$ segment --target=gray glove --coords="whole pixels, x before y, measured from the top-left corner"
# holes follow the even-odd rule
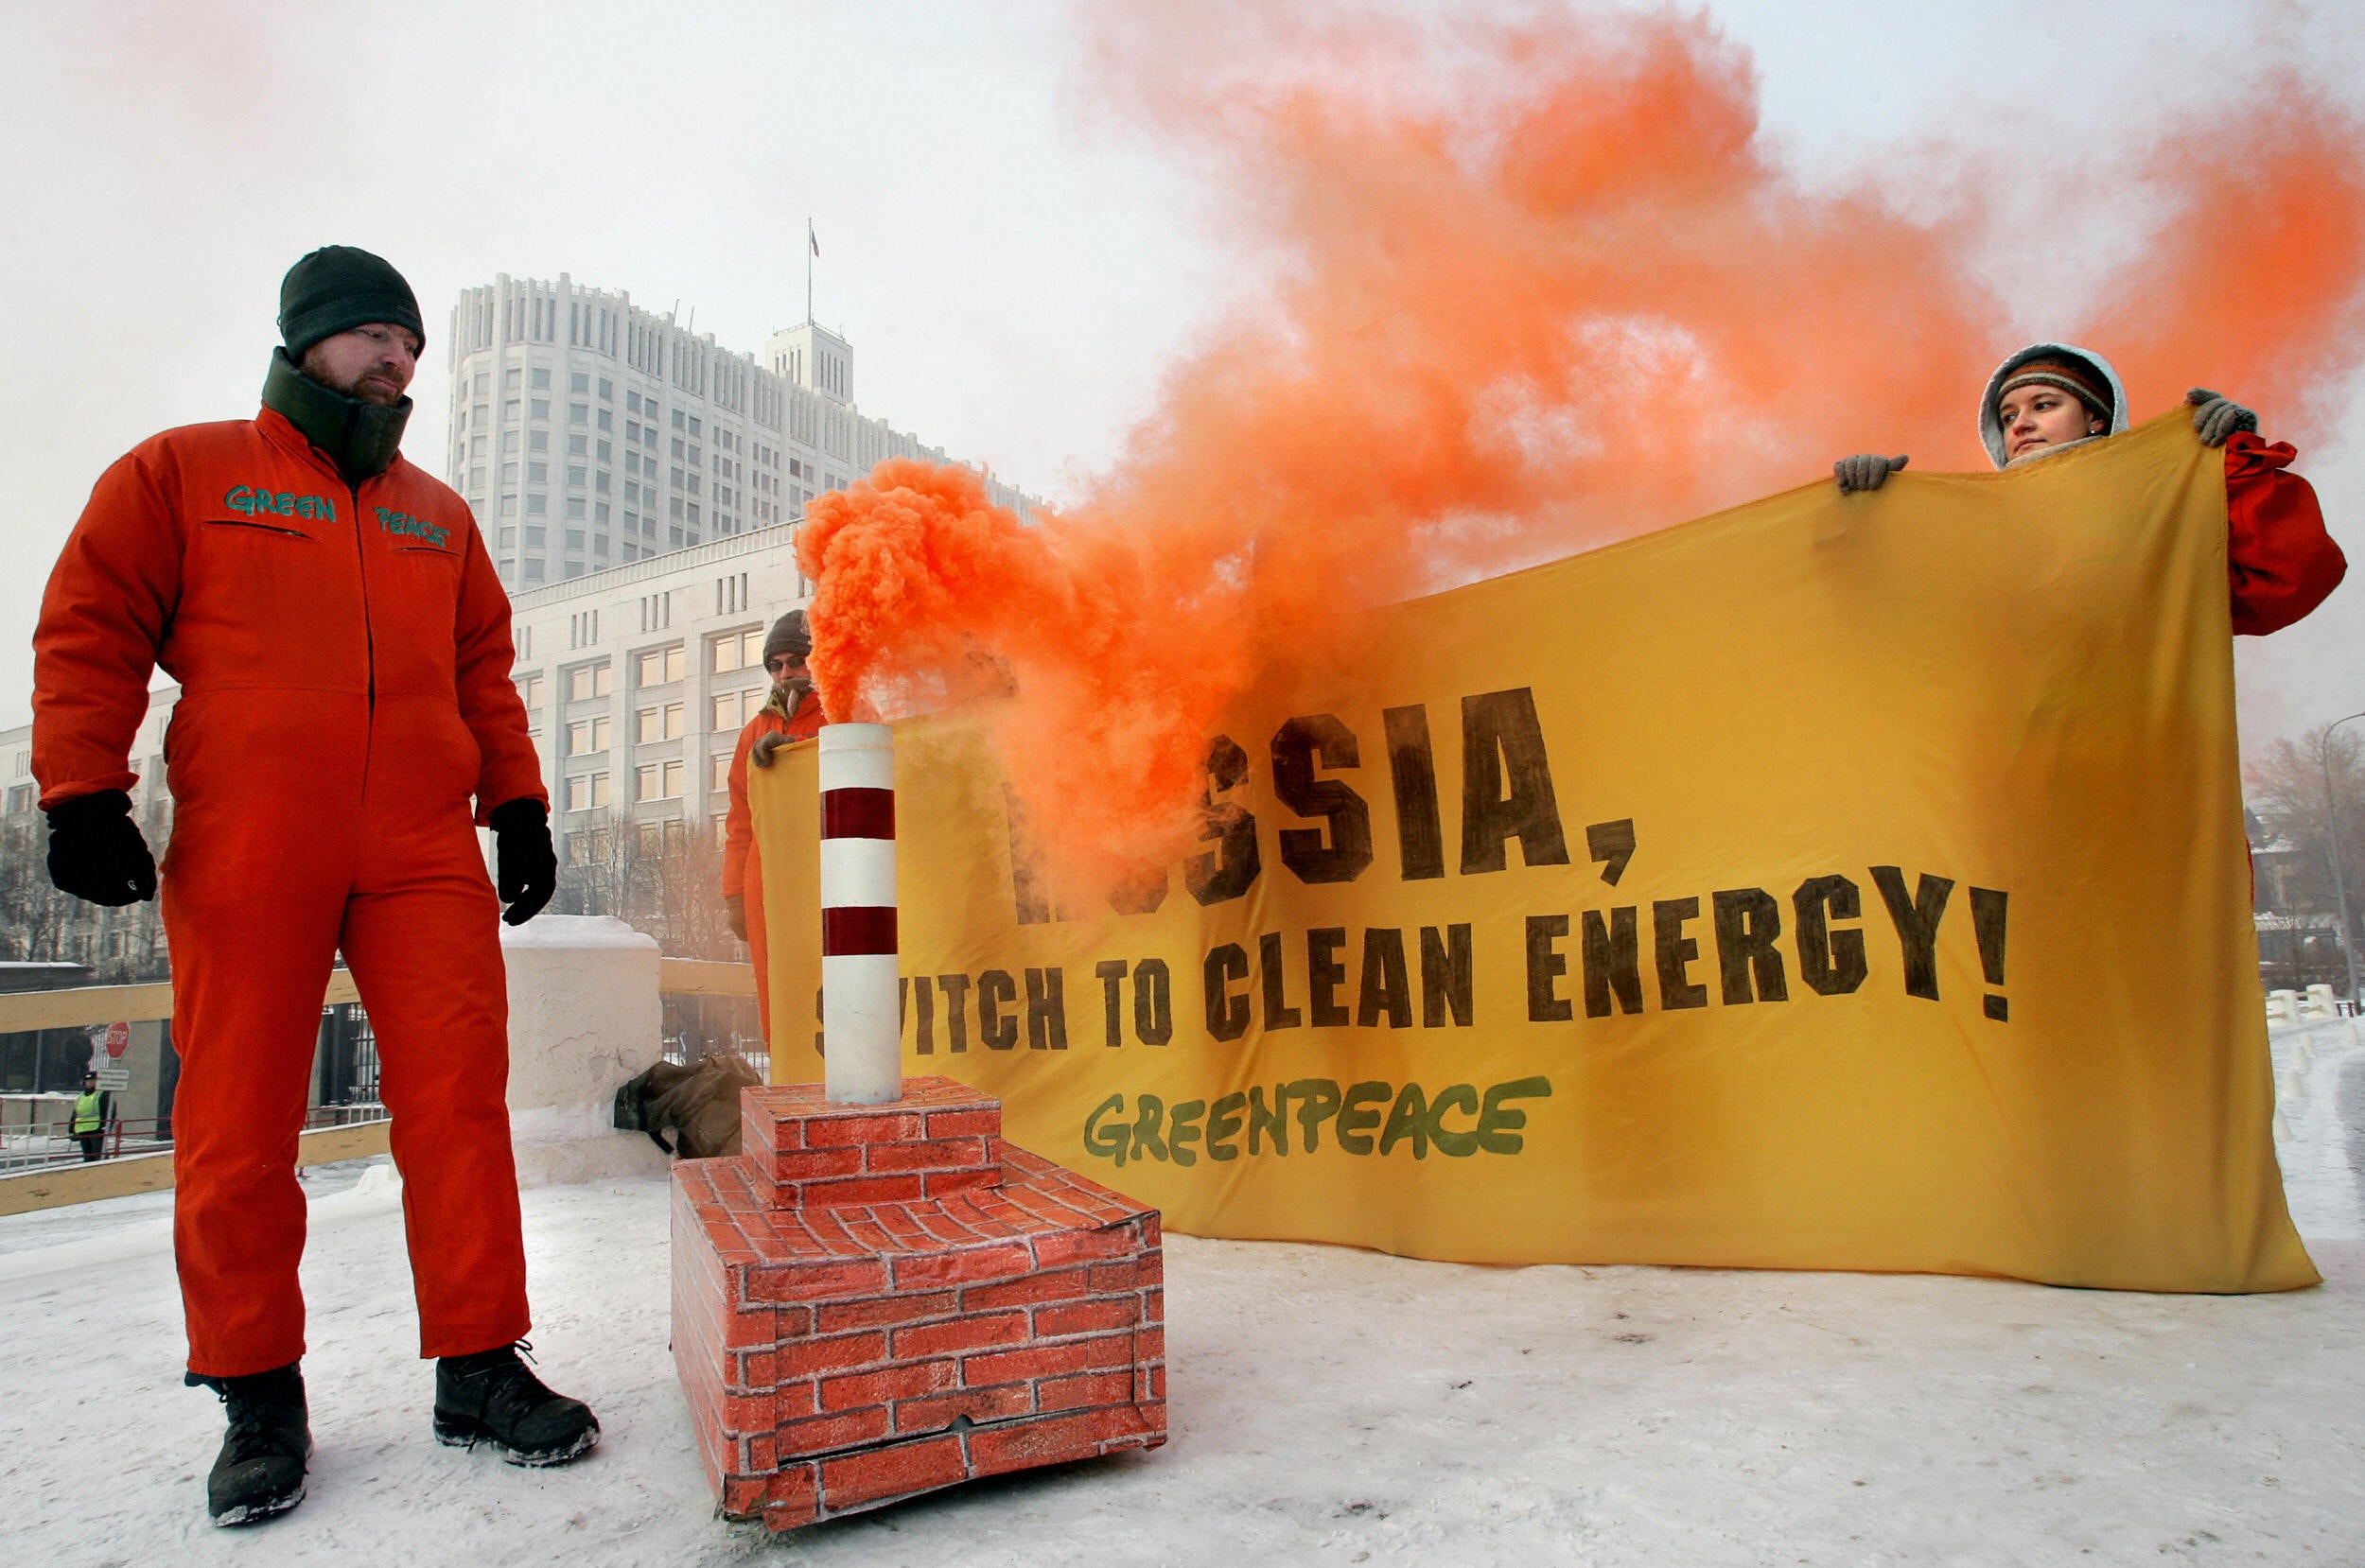
[[[1906,454],[1892,459],[1874,454],[1858,454],[1839,460],[1832,466],[1841,494],[1876,490],[1882,487],[1891,473],[1904,469],[1910,460]]]
[[[2187,402],[2193,409],[2193,426],[2202,445],[2219,448],[2236,429],[2256,433],[2259,422],[2254,411],[2207,389],[2194,388],[2187,392]]]
[[[791,743],[787,736],[779,732],[768,732],[756,740],[750,747],[748,759],[753,766],[767,769],[772,765],[775,752]]]

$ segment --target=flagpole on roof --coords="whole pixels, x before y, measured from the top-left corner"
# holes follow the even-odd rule
[[[807,275],[807,322],[810,325],[814,321],[813,299],[814,278],[813,260],[818,255],[817,237],[815,233],[812,218],[808,215],[808,232],[809,243],[806,260]]]

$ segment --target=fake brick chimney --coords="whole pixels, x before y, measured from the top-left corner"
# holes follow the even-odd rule
[[[816,1084],[745,1090],[741,1155],[674,1165],[672,1345],[708,1473],[727,1517],[762,1517],[780,1531],[980,1476],[1162,1444],[1166,1437],[1159,1213],[1001,1140],[1000,1102],[946,1077],[906,1078],[901,1099],[882,1105],[832,1105]]]

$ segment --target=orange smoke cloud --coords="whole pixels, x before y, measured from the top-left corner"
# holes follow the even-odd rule
[[[1869,195],[1812,193],[1780,166],[1760,135],[1750,61],[1700,17],[1603,14],[1453,26],[1450,50],[1418,23],[1243,10],[1222,28],[1160,7],[1103,13],[1093,71],[1124,113],[1215,164],[1248,241],[1276,259],[1271,291],[1178,366],[1120,460],[1073,510],[1024,528],[966,472],[899,461],[811,507],[798,553],[816,588],[815,672],[833,716],[905,709],[996,688],[1016,693],[998,723],[1028,818],[1058,826],[1067,862],[1104,880],[1126,862],[1171,858],[1192,836],[1205,745],[1240,692],[1334,653],[1351,610],[1666,525],[1819,476],[1848,451],[1911,451],[1919,468],[1984,468],[1972,414],[1987,371],[2028,336],[1976,276],[1980,214],[1911,219]],[[2120,365],[2143,418],[2203,383],[2263,406],[2272,429],[2306,435],[2317,397],[2356,365],[2365,309],[2365,148],[2356,125],[2296,82],[2270,81],[2249,112],[2164,133],[2135,173],[2167,200],[2143,266],[2103,300],[2096,321],[2041,332],[2091,343]]]

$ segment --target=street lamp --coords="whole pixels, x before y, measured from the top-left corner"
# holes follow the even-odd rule
[[[2341,725],[2365,717],[2365,711],[2340,718],[2326,727],[2319,740],[2320,764],[2325,782],[2329,834],[2339,924],[2339,935],[2348,981],[2348,1000],[2353,1013],[2365,999],[2359,997],[2356,956],[2351,937],[2350,917],[2339,834],[2336,794],[2329,767],[2329,744],[2334,732]]]

